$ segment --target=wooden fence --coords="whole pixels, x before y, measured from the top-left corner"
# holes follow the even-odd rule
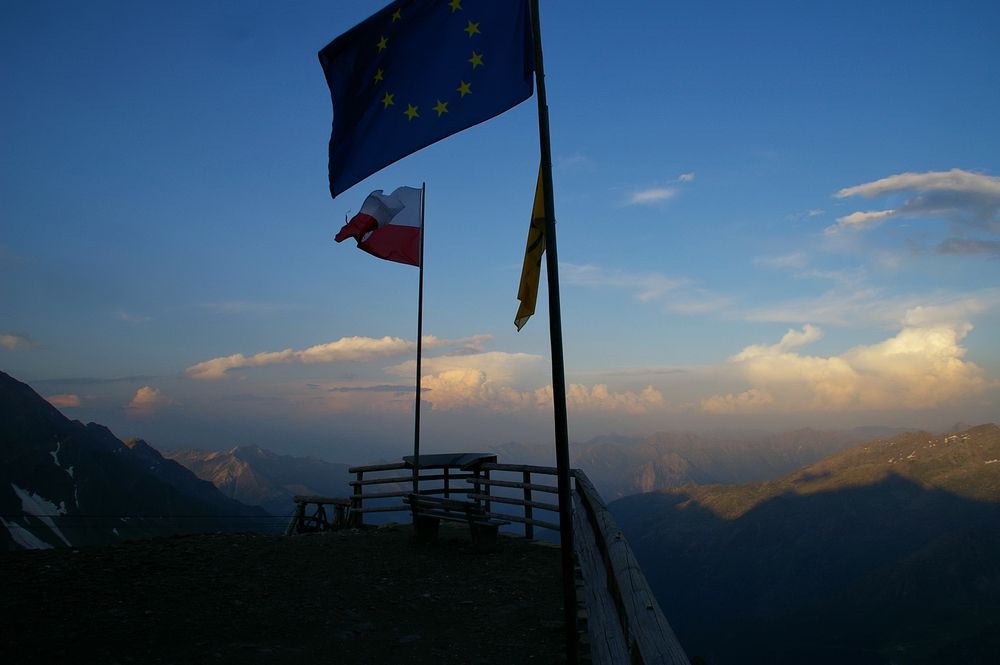
[[[689,665],[688,660],[653,595],[631,549],[603,500],[585,473],[574,469],[573,514],[574,546],[582,582],[582,615],[585,621],[585,649],[591,662],[600,665]],[[491,517],[520,524],[525,538],[535,538],[535,526],[558,532],[558,491],[555,483],[556,469],[552,467],[486,462],[465,469],[449,468],[420,470],[418,493],[473,500]],[[401,499],[413,491],[411,466],[399,463],[352,467],[351,521],[355,525],[361,525],[366,514],[386,512],[411,512]]]

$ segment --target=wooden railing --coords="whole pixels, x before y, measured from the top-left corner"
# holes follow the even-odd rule
[[[584,598],[591,661],[598,664],[690,665],[688,660],[651,590],[631,549],[603,500],[585,473],[575,469],[576,490],[573,495],[574,547],[584,581]]]
[[[573,516],[574,548],[582,580],[582,614],[585,618],[585,638],[592,662],[599,665],[690,665],[688,660],[653,594],[631,549],[603,500],[585,473],[574,469]],[[555,483],[556,469],[551,467],[487,462],[465,469],[422,469],[418,477],[418,493],[473,500],[491,517],[523,525],[523,536],[534,539],[535,527],[558,531],[558,490]],[[402,499],[413,491],[412,467],[399,463],[352,467],[351,519],[354,525],[361,526],[365,514],[381,512],[411,512]],[[495,511],[495,505],[521,508],[521,512]],[[553,514],[552,520],[539,518],[538,512]],[[536,500],[539,493],[547,500]]]

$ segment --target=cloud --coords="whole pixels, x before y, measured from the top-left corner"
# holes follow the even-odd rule
[[[153,388],[149,386],[143,386],[137,390],[131,401],[124,407],[136,415],[148,415],[157,410],[163,407],[175,404],[174,400],[161,393],[159,389]]]
[[[983,229],[993,233],[1000,233],[1000,177],[983,175],[955,168],[949,171],[898,174],[867,183],[842,189],[836,193],[837,198],[862,197],[902,196],[902,204],[890,209],[875,211],[858,211],[839,218],[836,225],[828,228],[826,233],[836,233],[843,230],[869,228],[891,217],[940,217],[962,226]]]
[[[959,344],[972,328],[968,322],[944,322],[956,312],[932,311],[911,311],[902,329],[894,336],[876,344],[857,346],[841,354],[827,357],[803,355],[795,350],[820,338],[823,331],[807,324],[801,331],[791,330],[775,345],[750,345],[730,358],[728,364],[750,387],[742,393],[711,396],[701,402],[702,410],[714,413],[790,412],[803,411],[863,411],[897,409],[910,410],[929,409],[982,392],[991,386],[980,367],[963,359],[967,351]]]
[[[240,353],[203,361],[185,369],[188,376],[198,379],[221,379],[232,369],[294,363],[310,364],[344,362],[363,362],[415,352],[415,343],[398,337],[375,338],[354,336],[342,338],[336,341],[312,346],[302,350],[285,349],[281,351],[263,352],[248,356]],[[456,347],[469,354],[480,349],[492,337],[486,334],[451,340],[427,336],[423,338],[424,349],[429,349],[445,347]]]
[[[753,264],[759,266],[776,269],[804,269],[808,263],[808,256],[803,252],[798,251],[783,255],[766,257],[758,257],[754,259]]]
[[[52,405],[59,408],[68,408],[79,407],[81,403],[81,398],[75,394],[57,394],[44,398]]]
[[[968,321],[977,314],[1000,307],[1000,288],[994,287],[959,295],[951,293],[887,296],[879,289],[867,287],[861,281],[853,283],[848,282],[817,297],[793,299],[743,312],[741,316],[744,320],[766,322],[801,323],[812,322],[842,326],[875,325],[897,329],[902,325],[912,325],[912,317],[921,312],[936,312],[941,322],[952,324]]]
[[[0,334],[0,346],[10,350],[38,348],[39,344],[27,335],[9,333]]]
[[[560,263],[560,278],[564,283],[577,286],[624,288],[634,290],[638,300],[645,302],[656,299],[688,282],[684,279],[672,278],[660,273],[629,273],[621,271],[604,269],[593,265],[579,265],[567,263]]]
[[[688,172],[690,173],[685,173],[678,176],[677,180],[680,182],[693,182],[695,179],[695,172]]]
[[[628,196],[627,201],[627,205],[648,205],[668,200],[674,197],[677,193],[676,188],[670,187],[656,187],[647,189],[633,191]]]
[[[1000,241],[990,240],[980,240],[956,238],[952,237],[945,240],[940,243],[937,248],[937,252],[941,254],[965,255],[978,254],[993,254],[1000,255]]]
[[[577,152],[572,154],[558,157],[556,166],[559,170],[576,171],[588,171],[592,170],[596,167],[596,163],[593,159],[581,152]]]
[[[424,393],[423,399],[435,410],[479,409],[499,413],[551,409],[552,391],[550,384],[533,390],[527,386],[544,374],[544,359],[540,356],[521,353],[490,352],[476,355],[436,357],[424,360],[422,386]],[[633,414],[644,413],[662,406],[664,402],[662,394],[650,385],[639,391],[616,392],[603,383],[594,385],[572,384],[567,387],[567,408],[573,411],[620,411]],[[398,376],[414,376],[416,362],[408,361],[386,370]]]

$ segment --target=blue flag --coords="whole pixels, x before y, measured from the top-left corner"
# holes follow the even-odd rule
[[[333,123],[329,149],[329,190],[334,197],[375,172],[417,150],[506,111],[532,95],[534,66],[528,0],[397,0],[337,38],[318,53],[330,89],[333,106]]]

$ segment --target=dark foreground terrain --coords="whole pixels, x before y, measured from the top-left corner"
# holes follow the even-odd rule
[[[105,547],[0,553],[0,578],[4,581],[0,612],[0,650],[6,662],[201,663],[503,663],[553,663],[561,661],[562,644],[559,550],[504,537],[496,553],[474,553],[466,528],[443,529],[440,542],[428,545],[413,543],[409,525],[289,537],[250,534],[207,534],[138,541]]]

